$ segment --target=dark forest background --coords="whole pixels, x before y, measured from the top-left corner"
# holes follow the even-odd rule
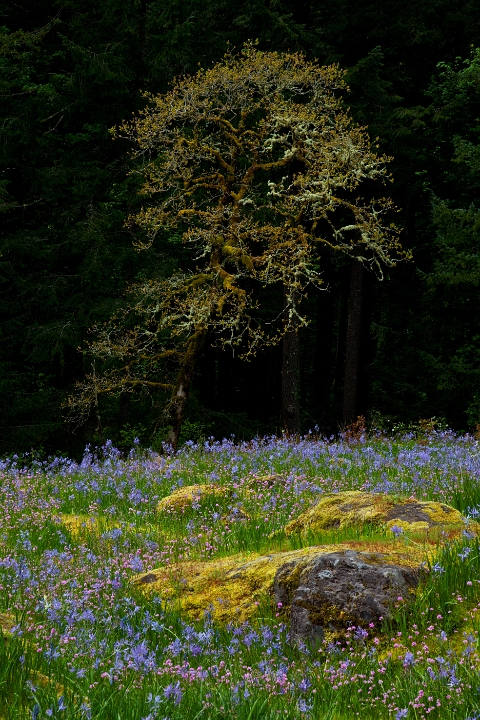
[[[338,63],[347,70],[350,93],[344,98],[359,123],[367,125],[380,150],[394,157],[391,167],[395,180],[389,191],[399,208],[402,245],[412,250],[414,260],[386,271],[383,283],[365,271],[360,295],[354,286],[351,260],[325,255],[321,258],[326,291],[312,291],[307,300],[310,325],[301,331],[300,405],[302,431],[318,426],[325,433],[335,432],[347,421],[344,389],[350,383],[349,414],[362,415],[384,425],[435,417],[462,431],[480,424],[480,316],[477,297],[480,274],[480,48],[480,0],[101,0],[0,1],[0,453],[38,449],[79,453],[87,442],[99,442],[95,417],[77,429],[65,422],[62,403],[92,362],[83,351],[90,326],[107,319],[124,301],[125,287],[137,279],[164,273],[178,262],[178,243],[166,241],[143,253],[135,252],[125,219],[137,206],[135,180],[128,176],[128,146],[107,131],[143,106],[142,91],[164,92],[173,77],[219,61],[229,44],[239,48],[247,39],[257,39],[264,50],[300,50],[324,64]],[[207,344],[197,370],[183,436],[242,436],[281,432],[281,347],[265,349],[250,363]],[[100,403],[104,435],[127,448],[137,434],[145,444],[154,444],[158,409],[153,398],[140,394],[107,398]],[[352,392],[348,363],[348,322],[357,310],[359,373]]]

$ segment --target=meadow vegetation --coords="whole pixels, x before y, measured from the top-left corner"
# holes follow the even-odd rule
[[[244,443],[208,441],[201,445],[187,443],[177,454],[148,452],[137,446],[126,457],[108,442],[101,450],[87,449],[80,463],[58,457],[42,462],[28,456],[10,458],[1,463],[0,576],[0,720],[62,718],[76,720],[170,720],[230,717],[238,720],[388,718],[464,720],[480,717],[480,558],[476,519],[480,513],[480,445],[474,437],[431,431],[394,437],[368,436],[323,439],[310,434],[299,440],[266,438]],[[289,643],[288,612],[274,603],[267,584],[259,583],[241,607],[229,602],[222,608],[214,589],[222,585],[226,567],[259,563],[266,554],[305,552],[318,545],[403,555],[424,562],[424,577],[414,596],[396,599],[389,619],[328,634],[320,647]],[[411,531],[376,523],[312,529],[304,533],[284,532],[287,525],[328,494],[348,490],[385,493],[394,498],[440,501],[460,510],[466,521],[458,531]],[[197,494],[181,490],[194,484],[215,490]],[[165,500],[173,494],[182,503]]]

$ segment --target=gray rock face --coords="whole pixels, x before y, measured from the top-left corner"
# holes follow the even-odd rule
[[[299,641],[314,643],[322,642],[326,629],[339,630],[351,623],[365,627],[368,623],[378,621],[379,617],[389,617],[391,603],[400,596],[407,600],[409,589],[417,586],[422,570],[385,563],[381,554],[347,550],[342,552],[322,554],[315,557],[307,564],[293,561],[281,567],[276,574],[273,588],[276,602],[291,607],[291,640],[295,643]]]

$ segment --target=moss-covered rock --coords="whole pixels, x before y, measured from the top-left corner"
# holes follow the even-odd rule
[[[72,540],[76,541],[91,536],[99,537],[115,529],[120,529],[128,523],[115,521],[104,516],[89,516],[85,514],[62,514],[59,519],[62,525],[67,529],[71,536]]]
[[[61,522],[71,534],[72,538],[77,539],[80,535],[89,533],[90,534],[99,534],[99,528],[98,519],[94,517],[86,515],[62,514],[61,517]]]
[[[172,493],[160,501],[157,506],[157,512],[161,514],[177,513],[186,511],[188,509],[201,504],[203,500],[217,497],[222,499],[231,495],[231,490],[226,487],[213,484],[195,484],[178,488]]]
[[[6,612],[0,612],[0,630],[4,636],[11,636],[11,629],[15,626],[16,622],[15,617],[12,613]]]
[[[454,508],[443,503],[431,501],[403,501],[395,504],[387,513],[385,519],[387,527],[391,528],[395,525],[406,531],[413,531],[423,529],[428,529],[437,527],[446,530],[450,530],[464,528],[465,524],[465,519],[459,511]]]
[[[283,604],[287,603],[290,610],[290,634],[293,642],[322,642],[326,632],[338,632],[346,629],[349,624],[366,625],[389,616],[393,604],[397,599],[407,600],[418,583],[422,573],[421,566],[411,567],[407,564],[391,563],[383,554],[350,550],[342,550],[313,556],[307,563],[287,562],[277,572],[274,583],[275,602]]]
[[[330,545],[314,546],[291,551],[277,552],[266,555],[242,554],[210,561],[186,562],[156,569],[138,576],[133,582],[145,592],[158,594],[164,599],[176,603],[181,611],[193,618],[200,618],[207,608],[214,608],[216,619],[223,622],[235,620],[244,621],[256,614],[259,603],[269,602],[273,608],[276,578],[281,576],[282,580],[276,583],[283,588],[282,611],[288,614],[290,602],[298,587],[302,573],[320,556],[331,554],[333,549],[338,553],[350,550],[349,545],[337,544],[334,548]],[[376,562],[411,568],[419,567],[424,556],[423,550],[408,548],[408,553],[403,549],[386,544],[384,553],[363,551],[362,557],[368,555],[372,564]]]
[[[313,532],[369,523],[381,525],[391,528],[395,525],[405,531],[419,531],[437,527],[444,529],[458,529],[464,526],[465,519],[457,510],[440,502],[426,501],[419,501],[412,499],[398,500],[385,494],[356,491],[347,491],[324,495],[317,504],[289,523],[284,530],[288,534]]]
[[[206,609],[213,607],[216,619],[223,622],[237,620],[242,622],[248,619],[257,612],[258,603],[272,597],[274,579],[278,569],[286,563],[294,561],[306,564],[311,557],[331,550],[330,546],[315,546],[294,551],[273,553],[268,555],[242,554],[210,561],[184,562],[169,567],[159,568],[137,577],[134,582],[148,593],[152,592],[177,603],[183,612],[194,618],[200,618]]]

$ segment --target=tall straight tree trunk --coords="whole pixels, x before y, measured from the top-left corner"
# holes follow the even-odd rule
[[[351,267],[351,276],[348,309],[348,317],[346,341],[345,369],[343,403],[343,421],[345,425],[352,423],[357,416],[359,401],[359,384],[360,356],[362,336],[362,320],[364,285],[364,270],[361,262],[354,260]]]
[[[96,372],[95,365],[93,362],[92,366],[94,383],[94,405],[96,421],[96,432],[102,444],[105,445],[105,438],[103,432],[103,428],[101,419],[101,415],[99,406],[98,397],[96,378]]]
[[[127,423],[129,418],[131,401],[131,392],[121,392],[119,400],[118,429],[119,431],[123,430]]]
[[[170,403],[170,415],[169,419],[170,429],[166,439],[176,452],[187,403],[190,393],[191,383],[196,366],[207,334],[205,330],[201,327],[188,339],[185,352],[181,362],[175,386]]]
[[[281,400],[281,418],[284,431],[289,435],[299,435],[301,431],[300,402],[300,344],[298,330],[295,328],[284,335],[282,343],[282,377]],[[287,305],[286,292],[284,288],[284,312],[286,311]]]
[[[317,301],[316,333],[315,340],[315,357],[313,385],[315,404],[315,418],[322,429],[326,430],[330,414],[332,384],[334,380],[332,369],[334,356],[333,351],[333,327],[334,323],[333,292],[330,288],[318,292]]]

